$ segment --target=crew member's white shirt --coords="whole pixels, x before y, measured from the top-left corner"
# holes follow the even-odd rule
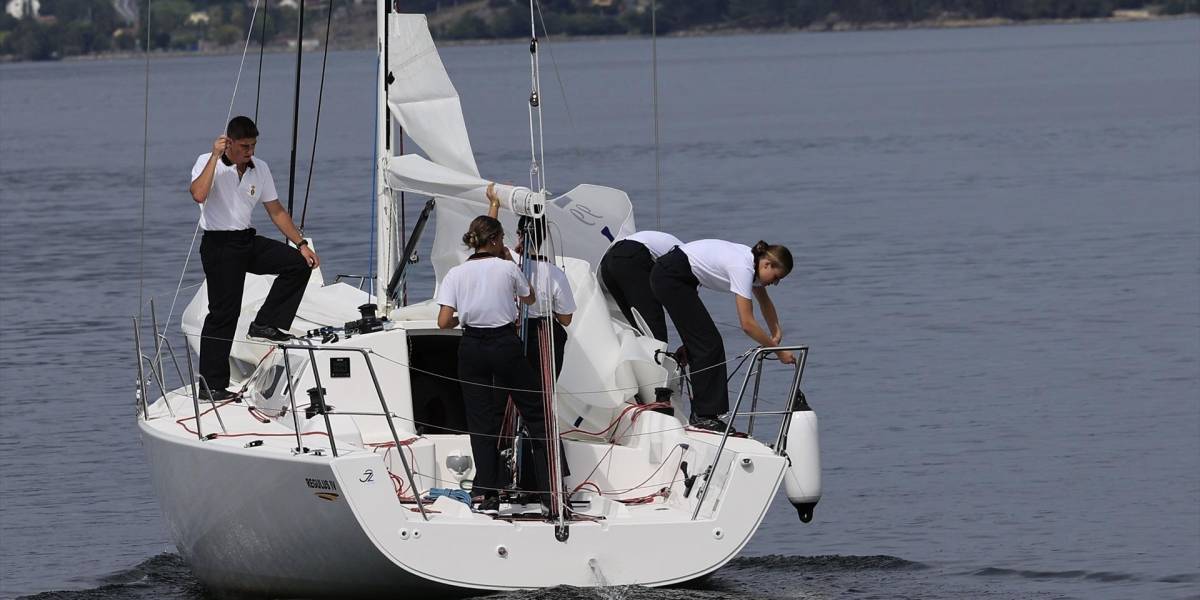
[[[566,315],[575,313],[576,305],[566,273],[556,265],[545,261],[535,260],[533,266],[531,279],[535,292],[535,303],[529,306],[527,313],[528,317],[543,317],[552,316],[552,313]],[[512,251],[513,258],[519,263],[522,255]]]
[[[512,261],[494,257],[471,260],[451,268],[443,278],[436,295],[436,303],[456,309],[461,323],[465,326],[481,328],[492,328],[514,323],[518,317],[516,297],[529,295],[530,287],[519,267]]]
[[[649,230],[635,232],[623,239],[631,240],[642,244],[648,249],[655,261],[676,246],[682,246],[683,242],[678,238],[670,234],[662,232]]]
[[[236,231],[251,228],[251,215],[255,204],[278,200],[278,195],[267,162],[256,157],[252,161],[253,167],[248,167],[239,181],[236,165],[225,165],[224,161],[218,160],[214,174],[213,186],[205,202],[200,204],[201,214],[200,227],[206,231]],[[201,175],[211,156],[211,152],[199,155],[192,169],[192,182]]]
[[[755,265],[751,247],[718,239],[703,239],[680,245],[681,250],[687,255],[693,273],[702,286],[722,292],[730,292],[747,299],[752,299],[752,289],[755,285]]]

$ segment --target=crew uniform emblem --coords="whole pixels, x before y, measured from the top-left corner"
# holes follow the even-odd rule
[[[251,184],[249,191],[249,194],[252,198],[255,194],[255,185]]]

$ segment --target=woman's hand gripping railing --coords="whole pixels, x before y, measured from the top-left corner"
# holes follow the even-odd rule
[[[717,451],[710,466],[704,470],[704,482],[698,491],[696,504],[691,519],[696,520],[706,497],[707,483],[713,471],[718,465],[728,438],[733,434],[735,420],[739,416],[740,406],[752,376],[755,378],[751,411],[745,414],[751,418],[751,428],[755,415],[784,415],[774,450],[777,455],[783,452],[782,441],[786,435],[787,428],[790,423],[791,411],[768,411],[760,412],[756,410],[763,361],[768,355],[781,351],[798,352],[789,392],[789,409],[791,408],[802,378],[809,350],[807,346],[785,346],[761,347],[753,351],[750,369],[746,373],[732,411],[729,415],[726,428],[722,435]]]

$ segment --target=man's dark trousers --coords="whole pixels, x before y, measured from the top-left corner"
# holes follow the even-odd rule
[[[655,261],[646,246],[633,240],[620,240],[611,246],[602,258],[599,271],[602,280],[628,322],[637,328],[631,308],[636,309],[650,330],[648,334],[663,342],[668,342],[668,333],[663,305],[656,299],[650,285],[650,274]]]
[[[278,276],[255,319],[257,323],[278,328],[285,331],[290,328],[304,293],[311,271],[301,252],[279,241],[256,235],[254,228],[237,231],[206,231],[202,239],[200,253],[208,287],[209,311],[204,323],[200,348],[199,370],[211,390],[225,389],[229,384],[230,373],[229,356],[241,308],[244,283],[246,272],[261,275],[274,274]]]

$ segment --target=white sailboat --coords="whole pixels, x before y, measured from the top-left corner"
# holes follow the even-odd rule
[[[768,441],[689,429],[678,369],[660,342],[627,325],[598,285],[595,268],[609,243],[635,230],[629,197],[617,189],[586,184],[549,199],[535,174],[530,188],[499,185],[508,232],[518,214],[545,214],[556,237],[555,258],[567,273],[577,301],[561,377],[549,395],[570,475],[556,482],[550,514],[512,503],[495,515],[476,512],[457,490],[468,488],[473,472],[455,370],[459,330],[440,330],[432,300],[404,305],[398,292],[410,254],[432,208],[436,224],[432,260],[437,279],[467,256],[459,241],[470,219],[486,210],[486,181],[476,168],[457,94],[442,65],[423,16],[391,13],[387,2],[378,3],[379,55],[377,273],[371,293],[343,283],[326,284],[316,269],[292,331],[302,337],[287,344],[262,344],[245,339],[246,326],[265,296],[271,278],[248,275],[241,323],[230,360],[239,400],[202,404],[191,366],[207,304],[203,285],[184,313],[182,327],[190,348],[175,354],[155,323],[154,344],[138,342],[140,430],[163,514],[176,547],[202,582],[216,591],[304,597],[414,594],[418,597],[551,586],[672,585],[703,577],[735,557],[751,538],[781,485],[806,522],[821,494],[817,423],[798,390],[808,349],[799,346],[785,411],[756,411],[759,382],[769,347],[744,354],[749,363],[730,421],[774,413],[783,421]],[[404,249],[397,244],[399,192],[433,197]],[[401,128],[425,155],[394,153]]]

